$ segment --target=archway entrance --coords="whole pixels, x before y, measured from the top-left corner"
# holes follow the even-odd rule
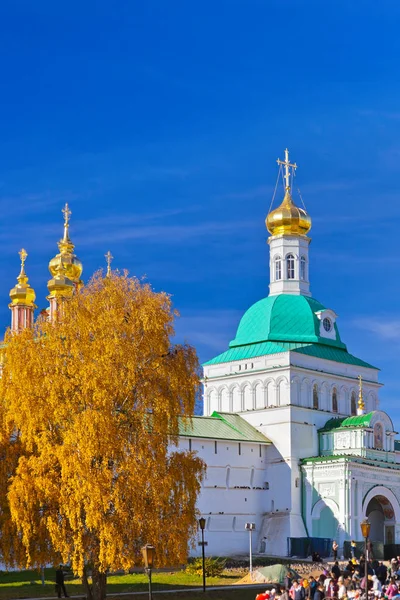
[[[391,544],[395,543],[394,535],[395,529],[395,515],[393,507],[390,501],[384,495],[376,495],[368,503],[366,511],[366,515],[371,524],[370,539],[373,542],[382,542],[385,544]]]

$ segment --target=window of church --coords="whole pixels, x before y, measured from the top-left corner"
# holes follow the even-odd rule
[[[316,385],[318,384],[314,384],[313,389],[313,407],[314,409],[318,409],[319,407],[318,386]]]
[[[350,410],[351,408],[351,415],[354,416],[357,414],[357,408],[356,395],[355,391],[352,391],[351,396],[351,405]]]
[[[215,454],[217,454],[218,450],[217,441],[215,441],[215,445],[214,450],[215,450]]]
[[[238,454],[241,455],[241,444],[239,441],[238,446]]]
[[[282,265],[281,256],[280,258],[279,256],[275,258],[275,280],[277,281],[282,279]]]
[[[338,411],[337,391],[335,387],[332,392],[332,412],[337,413]]]
[[[287,272],[287,279],[295,279],[295,259],[293,255],[292,254],[288,254],[286,258]]]
[[[375,424],[374,429],[374,448],[383,450],[383,429],[382,424],[378,422],[378,423]]]
[[[306,261],[305,257],[301,257],[300,264],[300,279],[304,281],[305,279],[306,281]]]

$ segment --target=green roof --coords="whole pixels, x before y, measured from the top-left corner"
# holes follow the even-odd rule
[[[370,425],[371,419],[375,411],[371,411],[371,412],[361,415],[354,416],[342,418],[333,418],[328,420],[324,427],[319,430],[321,432],[331,431],[337,429],[350,428],[354,428],[369,427]]]
[[[370,364],[352,355],[343,349],[335,348],[319,344],[304,344],[285,342],[261,342],[263,343],[251,344],[237,347],[233,347],[203,364],[208,365],[216,364],[238,360],[250,359],[256,357],[290,351],[342,363],[360,366],[370,368],[375,368]]]
[[[269,443],[271,441],[241,417],[235,414],[214,412],[211,417],[199,416],[192,417],[191,422],[180,420],[180,436],[195,438],[220,439],[224,440],[263,443]]]
[[[281,294],[274,296],[270,296],[261,300],[250,307],[243,316],[239,324],[235,338],[229,345],[229,349],[225,352],[205,363],[209,365],[221,363],[290,351],[294,351],[304,354],[343,363],[372,368],[376,368],[348,353],[345,344],[341,341],[339,332],[335,323],[336,340],[319,336],[321,322],[317,315],[321,311],[327,310],[321,303],[312,298],[300,295]]]
[[[316,313],[327,309],[322,304],[313,298],[300,295],[280,294],[275,296],[269,296],[257,302],[249,308],[243,316],[239,324],[235,339],[230,343],[230,347],[252,344],[266,341],[303,342],[313,343],[318,342],[339,348],[346,349],[346,345],[341,342],[339,332],[335,324],[336,339],[321,338],[319,334],[321,322]]]

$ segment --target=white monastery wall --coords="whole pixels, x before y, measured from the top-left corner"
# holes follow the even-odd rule
[[[256,530],[253,537],[254,550],[258,549],[262,518],[268,504],[269,493],[266,476],[266,445],[246,442],[193,438],[190,442],[190,448],[198,454],[207,464],[206,476],[203,482],[198,504],[199,511],[206,520],[205,538],[208,543],[206,553],[210,555],[218,555],[247,554],[249,547],[249,534],[245,529],[245,522],[255,522]],[[189,439],[181,437],[180,448],[189,449]],[[201,549],[197,546],[192,550],[192,555],[201,555]]]

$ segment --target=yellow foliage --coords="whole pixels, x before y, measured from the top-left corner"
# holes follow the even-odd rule
[[[179,418],[188,419],[194,410],[195,395],[198,388],[198,363],[195,350],[187,345],[171,345],[174,316],[169,296],[123,274],[114,273],[106,279],[97,273],[88,285],[63,304],[58,322],[38,321],[34,331],[26,330],[18,335],[7,334],[3,375],[0,384],[0,450],[6,457],[0,467],[0,501],[5,507],[0,518],[2,554],[11,561],[39,565],[52,560],[71,562],[74,572],[82,574],[86,563],[103,573],[110,569],[128,569],[134,564],[142,564],[140,549],[146,542],[156,546],[157,566],[186,561],[189,540],[195,532],[196,518],[195,506],[204,469],[204,463],[192,453],[177,450]],[[8,532],[13,534],[7,547],[3,534]]]

